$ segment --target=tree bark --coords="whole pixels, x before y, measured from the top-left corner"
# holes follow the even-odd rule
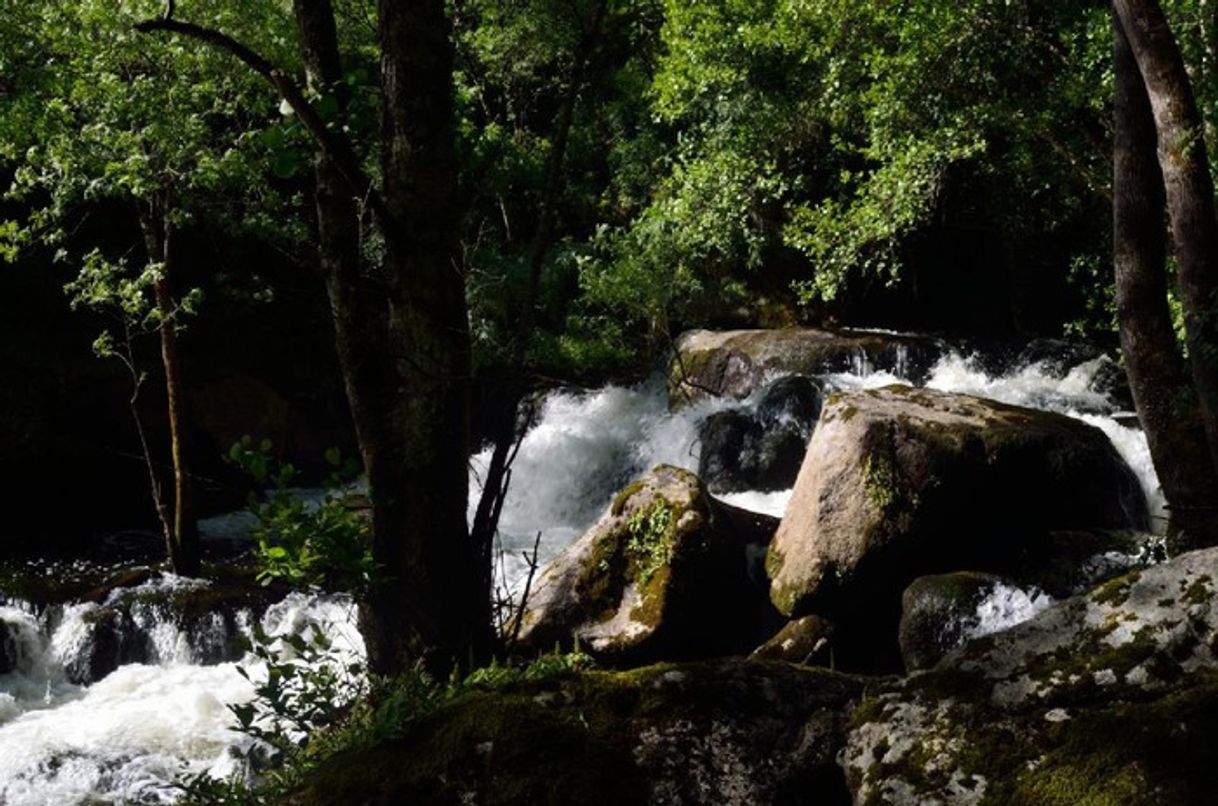
[[[372,186],[342,131],[326,125],[295,84],[263,57],[219,31],[165,17],[140,23],[140,31],[168,31],[196,38],[229,51],[272,84],[297,113],[317,145],[317,203],[322,266],[332,307],[338,352],[370,488],[373,512],[373,554],[383,578],[360,608],[371,670],[388,675],[421,660],[436,675],[488,659],[492,643],[489,594],[479,583],[482,575],[467,529],[469,434],[470,335],[463,277],[456,261],[460,215],[456,167],[452,45],[444,0],[381,1],[377,10],[381,49],[383,192]],[[333,87],[340,70],[332,5],[326,1],[294,0],[303,56],[314,83]],[[379,282],[372,282],[361,269],[358,249],[361,220],[357,212],[366,199],[387,247]]]
[[[1178,281],[1188,334],[1189,362],[1199,410],[1205,430],[1212,468],[1218,468],[1218,221],[1202,123],[1186,68],[1175,40],[1159,4],[1153,0],[1114,0],[1114,8],[1140,71],[1153,112],[1158,140],[1158,158],[1164,181],[1178,271]]]
[[[378,11],[381,52],[383,193],[389,219],[381,226],[386,242],[385,273],[389,283],[389,349],[394,361],[398,386],[381,391],[396,427],[376,449],[368,465],[374,515],[374,554],[390,578],[376,589],[364,612],[372,667],[381,671],[398,669],[410,656],[423,656],[434,670],[454,663],[464,668],[489,658],[492,642],[489,593],[478,583],[482,576],[467,526],[471,352],[465,281],[457,262],[460,216],[458,192],[453,85],[453,46],[444,0],[380,1]]]
[[[161,320],[158,328],[165,385],[172,465],[174,479],[172,521],[161,511],[161,516],[170,563],[174,573],[185,576],[198,576],[201,564],[200,549],[193,503],[193,486],[188,459],[186,402],[181,377],[181,362],[178,349],[176,325],[177,304],[173,293],[172,226],[166,201],[158,193],[141,219],[148,259],[161,265],[159,276],[153,287],[155,302]]]
[[[1206,448],[1204,428],[1196,412],[1195,399],[1184,361],[1177,345],[1167,298],[1168,282],[1166,263],[1165,191],[1157,160],[1155,123],[1148,95],[1122,28],[1114,16],[1114,125],[1113,224],[1116,294],[1121,341],[1130,386],[1157,473],[1172,512],[1169,533],[1177,549],[1215,541],[1213,518],[1205,518],[1206,508],[1218,499],[1218,479]]]

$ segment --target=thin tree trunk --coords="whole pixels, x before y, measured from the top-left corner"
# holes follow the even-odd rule
[[[155,304],[161,317],[159,332],[164,375],[173,473],[174,477],[172,523],[163,523],[170,563],[175,573],[186,576],[197,576],[200,570],[201,558],[193,501],[193,487],[188,460],[186,403],[181,377],[181,364],[177,341],[176,322],[177,305],[173,292],[172,230],[166,203],[163,199],[155,199],[141,219],[149,260],[162,264],[159,277],[154,283]]]
[[[1115,128],[1113,190],[1114,206],[1113,232],[1117,306],[1122,347],[1133,397],[1157,473],[1172,512],[1169,533],[1178,549],[1215,541],[1212,519],[1204,517],[1205,508],[1218,499],[1218,477],[1211,463],[1188,374],[1175,337],[1167,296],[1165,192],[1157,160],[1155,122],[1143,81],[1120,24],[1114,17]]]
[[[1218,469],[1218,221],[1202,123],[1185,65],[1162,10],[1156,0],[1114,0],[1114,7],[1143,79],[1156,123],[1159,163],[1163,175],[1188,337],[1189,361],[1201,418],[1205,428],[1212,466]]]

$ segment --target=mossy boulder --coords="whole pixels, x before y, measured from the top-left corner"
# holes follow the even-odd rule
[[[755,406],[736,408],[714,413],[699,425],[699,476],[713,493],[753,490],[770,491],[788,489],[793,486],[821,406],[821,392],[815,382],[803,376],[788,376],[773,382],[761,392]]]
[[[772,330],[691,331],[679,336],[669,374],[669,405],[675,409],[711,395],[744,399],[777,375],[811,375],[852,370],[887,370],[914,381],[922,379],[943,350],[939,343],[929,338],[857,331],[843,332],[798,328]]]
[[[807,665],[830,666],[832,661],[832,643],[835,626],[828,620],[815,615],[809,615],[787,623],[771,638],[752,652],[750,657],[759,660],[774,660]]]
[[[537,579],[521,621],[519,637],[522,646],[540,651],[576,644],[603,662],[619,664],[708,657],[747,650],[754,645],[766,605],[764,591],[750,577],[751,560],[757,556],[755,521],[714,501],[694,474],[676,467],[661,465],[621,491],[598,523],[555,558]]]
[[[839,623],[839,648],[853,668],[895,667],[901,591],[918,576],[968,569],[1001,574],[1038,565],[1050,531],[1074,528],[1145,528],[1148,519],[1146,501],[1136,478],[1101,431],[1077,419],[966,396],[896,385],[879,389],[829,395],[809,447],[789,506],[768,553],[772,601],[785,614],[820,613]]]
[[[329,804],[555,804],[809,804],[833,806],[850,803],[841,770],[834,761],[843,743],[847,713],[861,695],[864,684],[847,676],[785,664],[733,660],[682,665],[659,665],[627,672],[589,672],[469,693],[409,727],[400,738],[373,742],[337,754],[312,771],[288,802],[302,806]]]
[[[913,581],[902,594],[902,613],[899,628],[899,641],[902,659],[907,672],[930,668],[949,651],[961,645],[978,626],[978,608],[1004,581],[994,575],[971,572],[957,572],[951,574],[923,576]]]
[[[910,677],[864,701],[856,711],[843,761],[856,803],[1116,804],[1211,804],[1218,779],[1218,627],[1214,582],[1218,579],[1218,549],[1206,549],[1115,579],[1088,593],[1058,603],[1016,627],[974,640],[949,654],[930,671]]]

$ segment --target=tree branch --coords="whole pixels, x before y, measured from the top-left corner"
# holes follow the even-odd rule
[[[356,197],[366,199],[385,231],[392,231],[388,210],[379,192],[360,167],[353,148],[347,139],[337,135],[329,128],[292,79],[263,56],[230,36],[218,30],[166,17],[146,20],[135,25],[136,30],[146,33],[161,31],[178,34],[203,41],[230,53],[270,83],[297,116],[301,123],[320,147],[323,153],[338,169]]]

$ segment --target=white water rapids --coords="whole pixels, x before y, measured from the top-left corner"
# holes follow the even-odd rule
[[[753,401],[704,400],[675,413],[669,413],[663,378],[633,387],[611,386],[589,392],[554,392],[544,400],[536,425],[522,441],[500,524],[504,550],[504,575],[513,587],[528,570],[523,556],[531,551],[537,532],[541,533],[538,560],[544,565],[603,513],[615,492],[639,474],[662,462],[698,471],[698,425],[708,414]],[[1101,357],[1077,365],[1059,378],[1043,363],[1029,364],[997,378],[986,374],[975,359],[949,351],[933,366],[924,385],[938,390],[959,392],[1074,416],[1100,428],[1136,474],[1148,499],[1153,523],[1163,524],[1164,503],[1143,433],[1114,420],[1115,406],[1094,385],[1108,358]],[[875,371],[865,362],[858,362],[854,372],[821,376],[828,389],[866,389],[910,381],[888,371]],[[736,506],[781,517],[792,492],[788,490],[775,492],[748,491],[721,495],[722,499]],[[470,501],[476,501],[480,489],[476,480],[490,457],[489,449],[475,457]]]
[[[18,670],[0,677],[0,803],[4,806],[86,803],[164,803],[181,795],[171,784],[180,774],[204,771],[223,776],[235,768],[231,751],[247,741],[231,729],[233,718],[226,706],[250,699],[253,687],[236,671],[239,664],[257,673],[260,664],[251,656],[237,663],[201,664],[191,641],[168,619],[142,624],[153,637],[155,658],[148,664],[125,665],[90,687],[68,683],[64,670],[85,639],[90,605],[69,605],[52,624],[17,606],[0,606],[0,618],[18,649]],[[594,391],[556,391],[546,397],[534,426],[523,440],[500,524],[504,547],[502,576],[517,587],[527,567],[523,555],[541,533],[539,561],[546,562],[600,516],[616,491],[640,473],[661,462],[698,469],[698,424],[710,413],[743,404],[724,400],[704,401],[670,414],[662,378],[632,387],[610,386]],[[1027,365],[1000,377],[991,377],[966,356],[948,352],[931,370],[926,385],[1069,414],[1101,427],[1141,480],[1155,516],[1163,516],[1162,500],[1142,433],[1113,419],[1114,407],[1094,385],[1105,358],[1080,364],[1062,377],[1041,364]],[[315,622],[338,639],[350,659],[362,658],[363,646],[354,627],[354,609],[346,599],[293,596],[269,609],[260,622],[269,633],[298,632]],[[1005,589],[978,614],[983,630],[1003,628],[1026,618],[1046,603],[1038,595]],[[853,372],[823,376],[830,388],[867,388],[905,381],[895,373],[874,371],[862,360]],[[737,493],[723,497],[735,505],[781,516],[791,491]],[[472,500],[477,498],[479,474],[490,457],[486,450],[473,458]],[[218,531],[240,529],[240,517],[216,521]]]
[[[183,793],[172,785],[181,776],[206,772],[222,778],[239,769],[233,751],[248,747],[250,740],[232,730],[234,719],[227,706],[252,699],[254,686],[236,670],[240,665],[257,681],[266,669],[252,654],[235,663],[201,665],[190,651],[192,640],[167,619],[149,623],[155,653],[149,664],[126,664],[89,687],[69,683],[64,669],[88,646],[89,616],[99,605],[89,603],[67,606],[48,632],[30,611],[12,606],[0,606],[0,619],[19,648],[17,669],[0,677],[0,805],[17,806],[87,803],[171,803]],[[269,636],[302,635],[316,623],[332,638],[339,662],[358,662],[364,655],[363,641],[354,627],[354,606],[346,596],[311,597],[293,593],[267,610],[259,621]],[[281,659],[291,658],[292,649],[280,643],[278,650]],[[177,585],[181,582],[169,576],[155,585]],[[248,635],[250,618],[238,620]]]

